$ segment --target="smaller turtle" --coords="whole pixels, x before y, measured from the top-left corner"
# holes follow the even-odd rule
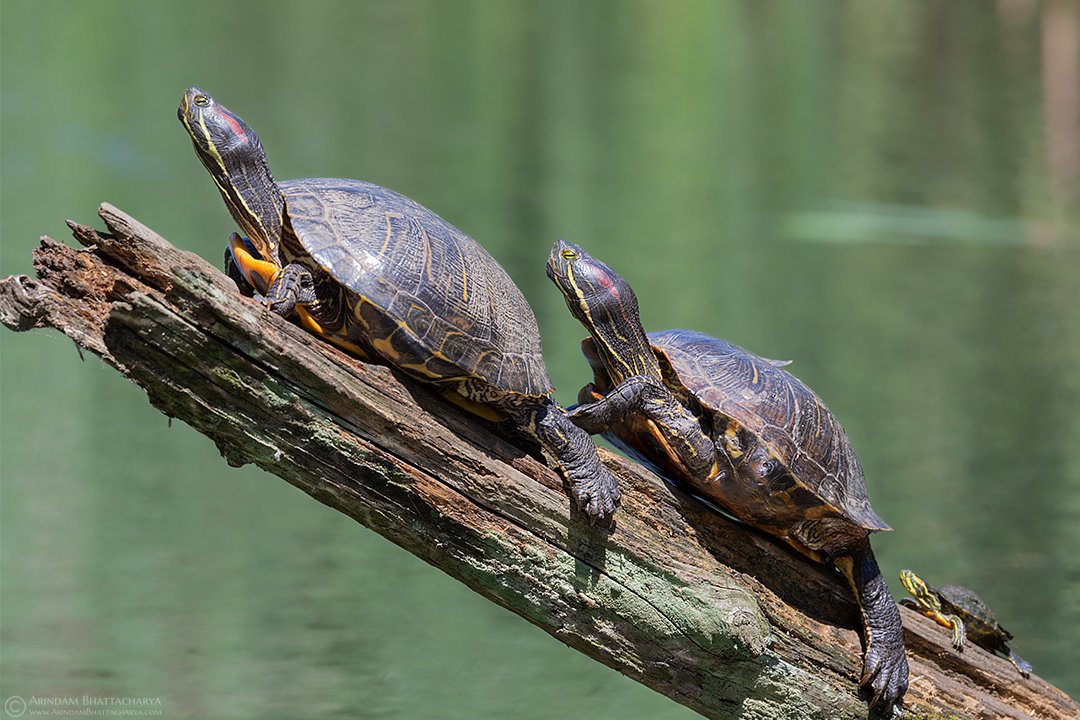
[[[870,705],[884,712],[901,708],[909,676],[899,612],[876,562],[869,540],[870,534],[891,529],[870,507],[863,470],[842,426],[816,394],[782,367],[786,362],[766,359],[718,338],[681,328],[645,334],[634,290],[624,278],[574,244],[559,239],[550,254],[546,273],[565,298],[568,309],[591,334],[581,345],[593,370],[594,382],[583,388],[570,419],[580,428],[605,437],[664,476],[687,485],[704,499],[749,525],[780,538],[811,559],[834,565],[848,582],[862,617],[865,641],[860,685],[870,694]]]
[[[899,603],[913,609],[952,631],[952,645],[961,652],[967,639],[992,653],[998,652],[1006,656],[1024,678],[1029,678],[1033,667],[1009,648],[1006,643],[1014,637],[998,622],[987,604],[973,591],[965,587],[951,584],[934,587],[929,585],[912,571],[905,568],[900,574],[900,579],[906,590],[914,596],[915,600],[905,599]]]

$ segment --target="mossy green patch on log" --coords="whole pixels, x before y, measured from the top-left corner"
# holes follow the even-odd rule
[[[623,502],[612,530],[590,527],[571,509],[561,479],[513,437],[503,437],[395,372],[351,359],[237,294],[230,280],[210,264],[175,247],[111,206],[101,207],[110,237],[73,223],[75,237],[94,249],[83,253],[46,239],[34,256],[40,280],[19,276],[0,279],[0,319],[13,330],[56,327],[145,389],[153,405],[213,439],[230,464],[254,463],[377,532],[562,641],[710,718],[866,718],[866,703],[855,694],[860,654],[856,612],[844,580],[769,538],[717,515],[638,467],[606,452],[601,454],[623,489]],[[902,608],[912,673],[908,717],[1078,717],[1075,702],[1037,678],[1020,682],[1009,662],[973,648],[959,656],[933,622]]]

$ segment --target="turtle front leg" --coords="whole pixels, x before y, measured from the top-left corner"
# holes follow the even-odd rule
[[[900,579],[905,589],[916,599],[912,600],[905,598],[898,603],[910,608],[931,619],[938,624],[952,631],[951,643],[957,651],[962,651],[966,640],[966,631],[963,620],[957,615],[944,613],[942,605],[938,595],[925,581],[909,569],[903,569],[900,574]]]
[[[638,375],[626,379],[597,401],[577,405],[567,416],[575,425],[591,434],[602,434],[638,413],[651,420],[657,433],[663,437],[665,449],[675,467],[681,468],[689,478],[699,481],[710,479],[719,473],[716,444],[703,431],[697,418],[678,401],[667,387],[657,380],[648,376]],[[578,396],[584,402],[598,395],[592,385],[587,385]]]
[[[956,650],[962,651],[966,640],[966,629],[963,621],[958,615],[944,615],[944,620],[947,624],[946,627],[950,627],[952,631],[951,638],[951,643]]]
[[[560,471],[570,484],[570,492],[577,506],[587,515],[591,522],[606,520],[614,513],[621,497],[615,479],[600,460],[596,447],[588,433],[578,427],[569,420],[564,410],[554,402],[549,402],[541,407],[529,410],[520,425],[530,431],[553,455]]]
[[[962,619],[955,615],[945,614],[938,609],[927,607],[915,601],[905,598],[898,603],[909,608],[931,619],[938,624],[952,631],[951,640],[952,646],[961,652],[966,641],[966,630]]]
[[[317,299],[313,274],[302,264],[293,262],[283,267],[270,284],[266,294],[267,303],[271,311],[283,317],[288,317],[298,305],[314,305]]]
[[[870,706],[885,715],[899,710],[908,686],[909,671],[903,643],[903,631],[900,616],[887,584],[879,569],[868,541],[864,539],[854,553],[834,558],[834,563],[848,580],[860,608],[865,634],[863,669],[859,685],[870,692]]]
[[[596,398],[599,394],[591,384],[586,386],[579,394],[580,404],[570,410],[569,417],[572,422],[590,434],[602,434],[612,427],[624,421],[633,414],[642,412],[651,399],[652,403],[663,402],[665,397],[670,398],[671,394],[661,383],[647,376],[639,375],[628,378],[599,399],[591,402],[585,402],[591,397]]]

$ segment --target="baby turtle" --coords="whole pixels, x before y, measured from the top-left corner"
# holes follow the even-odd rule
[[[1023,677],[1029,678],[1033,667],[1009,648],[1007,644],[1014,636],[1000,624],[987,604],[973,591],[963,586],[951,584],[934,587],[929,585],[912,571],[906,568],[900,572],[900,579],[904,587],[915,599],[902,599],[900,603],[917,611],[952,631],[952,644],[958,650],[962,650],[966,640],[970,640],[975,644],[992,653],[1001,653],[1016,667]]]

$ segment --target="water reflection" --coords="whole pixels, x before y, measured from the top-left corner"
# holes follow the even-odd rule
[[[1080,645],[1080,260],[1077,237],[1077,9],[1073,1],[929,2],[436,2],[164,4],[11,0],[3,4],[3,273],[26,272],[30,250],[41,231],[63,236],[65,216],[88,221],[101,199],[129,210],[174,241],[217,262],[232,223],[174,119],[175,96],[191,83],[205,84],[258,128],[278,177],[359,176],[413,196],[484,243],[508,268],[538,312],[550,371],[568,403],[589,372],[576,347],[581,331],[543,275],[547,248],[561,234],[609,260],[636,287],[648,329],[687,326],[729,339],[766,356],[793,358],[792,370],[827,400],[860,451],[875,509],[897,530],[874,544],[897,595],[900,567],[975,588],[1016,636],[1013,646],[1044,676],[1076,695]],[[574,653],[272,477],[226,468],[210,444],[179,425],[170,430],[137,390],[91,360],[81,364],[65,339],[3,335],[3,694],[165,694],[171,716],[416,716],[438,706],[442,716],[686,717],[690,713]]]

